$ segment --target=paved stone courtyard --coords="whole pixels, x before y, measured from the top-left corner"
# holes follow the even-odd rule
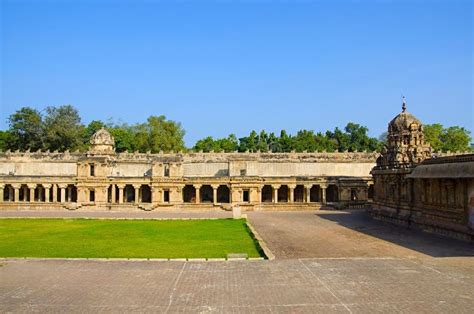
[[[474,306],[474,247],[468,244],[378,223],[369,219],[363,211],[340,212],[336,211],[313,212],[250,212],[248,218],[276,256],[274,261],[180,262],[136,261],[17,260],[2,260],[0,270],[0,312],[187,312],[320,313],[344,312],[364,313],[368,312],[471,313]],[[203,213],[207,218],[213,214]]]

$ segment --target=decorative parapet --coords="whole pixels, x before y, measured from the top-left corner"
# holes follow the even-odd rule
[[[136,152],[132,153],[126,152],[110,154],[109,158],[119,161],[163,162],[165,163],[182,162],[217,162],[240,161],[281,162],[361,162],[374,163],[380,154],[376,152],[342,152],[328,153],[324,152],[306,153],[237,153],[233,152],[229,153],[155,153],[140,153]],[[89,156],[87,152],[55,152],[43,151],[31,152],[15,152],[8,151],[4,152],[0,152],[0,161],[27,161],[31,160],[38,161],[66,161],[75,162]]]

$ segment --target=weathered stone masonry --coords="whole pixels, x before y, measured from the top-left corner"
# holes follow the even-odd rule
[[[160,207],[197,209],[202,208],[227,208],[238,203],[247,210],[319,208],[327,204],[337,206],[363,206],[372,195],[372,180],[369,172],[375,164],[378,153],[175,153],[171,154],[115,153],[113,137],[102,128],[91,139],[91,148],[87,153],[29,152],[5,152],[0,155],[0,195],[1,209],[39,209],[43,208],[94,209],[109,209],[138,208],[149,210]]]
[[[422,123],[407,111],[404,103],[402,112],[391,121],[388,127],[388,145],[377,160],[377,165],[372,171],[375,189],[373,203],[370,212],[375,218],[450,236],[474,241],[474,154],[441,157],[441,154],[432,154],[430,146],[424,142],[423,129]]]

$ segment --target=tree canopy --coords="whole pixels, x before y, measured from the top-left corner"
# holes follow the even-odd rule
[[[460,151],[461,152],[471,151],[472,149],[471,143],[472,139],[469,131],[462,127],[457,126],[453,126],[445,128],[442,124],[429,124],[424,126],[424,131],[425,141],[430,144],[434,151],[438,151],[447,152],[447,151],[456,152]]]
[[[35,151],[39,149],[54,151],[77,150],[84,151],[88,149],[91,136],[99,129],[106,128],[115,139],[115,147],[117,152],[171,152],[186,151],[184,140],[185,131],[179,122],[168,120],[162,115],[158,116],[152,115],[144,122],[130,125],[125,123],[105,122],[98,120],[91,121],[88,125],[82,124],[78,110],[69,104],[57,107],[47,107],[41,111],[28,107],[21,108],[9,116],[8,120],[9,130],[0,131],[0,150],[25,150]],[[378,139],[369,136],[367,127],[351,122],[342,129],[336,127],[333,131],[319,132],[303,129],[292,135],[283,129],[277,134],[263,130],[259,132],[252,130],[249,135],[239,138],[234,134],[221,138],[206,137],[197,141],[191,149],[195,151],[213,152],[289,152],[293,151],[300,152],[345,152],[380,151],[386,141],[386,131]],[[457,126],[445,127],[440,124],[424,125],[425,140],[433,147],[434,151],[452,152],[473,150],[470,132],[464,128]]]
[[[140,123],[132,125],[111,123],[107,123],[97,120],[92,121],[86,126],[81,123],[81,119],[78,110],[70,105],[55,107],[46,107],[44,116],[36,110],[25,106],[8,117],[9,129],[5,131],[0,131],[0,150],[48,150],[53,151],[78,150],[83,151],[88,149],[90,137],[101,128],[106,128],[115,138],[117,152],[130,151],[151,152],[184,150],[184,130],[179,123],[169,120],[164,116],[150,116],[145,123]]]
[[[232,134],[227,138],[219,139],[215,139],[208,137],[198,141],[192,150],[205,152],[214,151],[264,152],[289,152],[293,151],[300,152],[318,152],[325,151],[330,152],[341,151],[375,151],[381,149],[381,142],[374,138],[369,137],[367,128],[354,123],[348,123],[343,132],[337,127],[334,132],[328,131],[324,134],[320,132],[316,133],[312,130],[299,130],[296,135],[289,135],[286,131],[282,129],[278,137],[273,133],[268,134],[263,130],[258,133],[253,129],[248,136],[238,139]]]

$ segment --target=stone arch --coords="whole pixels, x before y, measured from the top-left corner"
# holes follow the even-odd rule
[[[20,187],[19,192],[19,201],[27,202],[30,201],[30,195],[28,186],[26,184],[22,184]]]
[[[262,202],[266,202],[266,203],[274,201],[273,200],[273,189],[271,185],[264,185],[262,189],[261,196],[262,199],[261,200]]]
[[[305,190],[304,185],[298,185],[295,187],[294,194],[294,202],[296,202],[300,203],[304,202],[304,192]]]
[[[289,190],[288,186],[286,185],[281,185],[279,189],[278,190],[278,202],[288,202]]]
[[[201,203],[212,203],[214,202],[213,197],[213,188],[209,185],[202,185],[200,189],[200,199]]]
[[[217,202],[220,203],[230,203],[230,190],[228,186],[224,185],[220,185],[217,189]]]
[[[46,200],[45,194],[46,194],[44,186],[41,184],[37,184],[34,191],[34,200],[38,202],[45,202]]]
[[[141,185],[139,190],[140,196],[140,202],[145,203],[151,203],[152,199],[151,187],[148,185]]]
[[[333,184],[329,184],[327,190],[326,194],[327,196],[327,202],[338,202],[339,200],[339,190],[337,185]]]
[[[4,192],[2,196],[4,202],[5,201],[14,201],[14,195],[15,191],[12,185],[10,184],[6,184],[4,188]]]
[[[196,203],[196,190],[194,186],[192,185],[185,185],[183,189],[183,202],[186,203]]]
[[[321,201],[320,197],[321,193],[321,190],[320,185],[313,185],[310,190],[310,202],[319,202]]]
[[[69,202],[77,202],[77,187],[73,184],[68,184],[66,190],[66,201]]]
[[[124,193],[124,202],[127,203],[133,203],[135,200],[135,189],[133,185],[129,184],[128,184],[126,185],[125,185],[123,193]]]

